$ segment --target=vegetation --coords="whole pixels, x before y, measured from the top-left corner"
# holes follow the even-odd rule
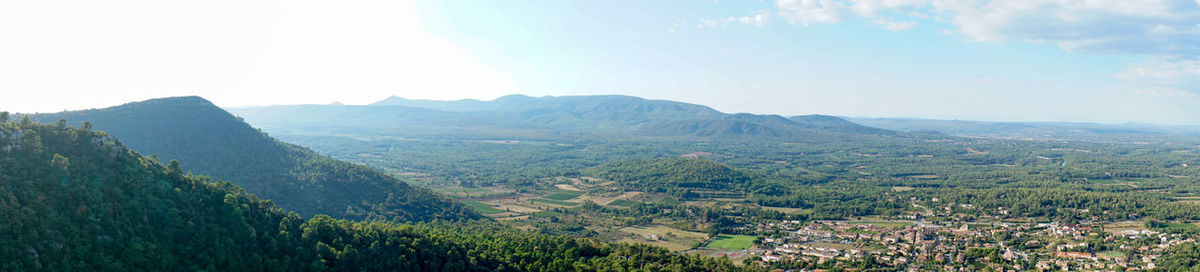
[[[758,238],[752,236],[738,235],[727,235],[723,234],[718,236],[712,241],[708,243],[706,247],[733,250],[742,250],[747,249],[754,245],[755,242]]]
[[[25,119],[18,123],[0,121],[0,219],[0,271],[67,270],[227,271],[232,270],[285,271],[398,271],[610,271],[621,270],[730,271],[743,270],[727,261],[673,254],[662,248],[627,244],[606,244],[587,239],[549,236],[521,231],[488,221],[436,222],[407,225],[379,222],[352,222],[318,215],[306,221],[294,213],[288,213],[230,183],[187,174],[175,160],[166,165],[133,152],[105,132],[66,127],[66,121],[47,126]]]
[[[573,191],[559,190],[555,190],[552,194],[542,197],[546,199],[562,201],[563,200],[568,200],[576,198],[585,192]]]
[[[618,161],[583,170],[582,174],[615,181],[623,187],[630,190],[646,190],[652,192],[668,193],[674,196],[688,198],[694,198],[702,196],[696,190],[733,191],[745,190],[750,180],[749,176],[720,163],[704,159],[672,159]]]
[[[553,233],[571,224],[627,227],[654,222],[678,224],[685,229],[704,232],[743,233],[738,227],[762,220],[850,219],[872,216],[897,218],[930,212],[931,207],[947,208],[967,219],[984,216],[1070,222],[1092,219],[1121,221],[1148,218],[1169,221],[1200,221],[1200,209],[1186,200],[1200,192],[1200,158],[1196,138],[1174,137],[1146,145],[1105,141],[1029,141],[987,138],[963,138],[924,132],[904,133],[865,128],[835,117],[820,116],[774,117],[714,113],[688,104],[605,97],[575,97],[567,99],[512,97],[496,102],[463,101],[446,104],[428,101],[360,107],[334,106],[272,107],[235,111],[284,138],[340,158],[399,173],[420,173],[430,187],[441,188],[502,188],[522,197],[539,198],[565,178],[575,180],[591,199],[631,192],[644,193],[637,199],[614,200],[605,206],[585,204],[567,207],[578,215],[569,220],[538,220],[527,224]],[[698,119],[711,124],[741,119],[748,126],[725,133],[711,133],[716,126],[666,125],[659,123],[694,124]],[[405,122],[375,122],[368,117],[391,111],[406,111]],[[650,125],[659,131],[677,129],[677,133],[645,133]],[[601,233],[580,232],[583,236],[605,236]],[[630,109],[644,106],[643,113]],[[481,121],[496,116],[501,120]],[[594,124],[584,129],[577,124]]]
[[[1153,270],[1158,271],[1196,271],[1200,270],[1200,246],[1195,243],[1186,243],[1169,248],[1162,261],[1159,261],[1160,264]]]
[[[183,98],[135,103],[111,109],[33,116],[45,120],[67,116],[82,128],[72,130],[64,120],[51,126],[7,123],[11,131],[54,129],[112,137],[91,127],[133,137],[132,148],[158,154],[160,159],[131,156],[137,164],[95,167],[87,171],[114,174],[70,174],[66,180],[47,169],[75,169],[79,147],[44,154],[31,166],[5,163],[0,187],[31,177],[47,188],[11,188],[2,212],[46,214],[53,223],[15,221],[3,247],[14,262],[0,270],[25,270],[50,257],[67,260],[56,244],[101,244],[78,237],[114,237],[146,244],[116,244],[112,248],[137,248],[156,252],[101,257],[123,262],[134,255],[174,257],[177,251],[204,256],[236,253],[290,270],[406,267],[421,270],[592,270],[620,260],[618,267],[676,270],[671,266],[725,270],[727,262],[664,253],[658,248],[600,242],[623,241],[689,250],[700,246],[706,237],[716,237],[700,251],[740,250],[752,246],[759,235],[784,233],[771,225],[785,220],[807,224],[821,219],[872,225],[895,231],[940,223],[986,227],[999,222],[1022,222],[1028,228],[1047,230],[1037,223],[1056,222],[1058,227],[1131,221],[1180,241],[1200,233],[1197,198],[1200,194],[1200,139],[1177,135],[1139,144],[1110,138],[1074,141],[965,138],[926,132],[895,132],[861,127],[836,117],[724,114],[693,105],[618,97],[554,99],[508,97],[502,103],[461,101],[454,105],[423,101],[371,106],[293,106],[238,110],[282,138],[327,153],[330,157],[273,139],[202,100]],[[150,237],[98,233],[109,226],[108,219],[135,227],[156,222],[198,225],[192,233]],[[134,175],[114,170],[151,168],[122,186],[94,187],[120,194],[64,199],[77,182]],[[1006,249],[961,247],[963,264],[977,269],[1020,265],[1026,268],[1035,260],[999,261]],[[881,261],[868,256],[860,260],[779,262],[768,268],[879,268]],[[219,270],[251,261],[232,257],[147,266],[153,270]],[[1133,258],[1129,247],[1119,248],[1098,230],[1096,236],[1080,235],[1101,258]],[[1177,268],[1196,266],[1186,245],[1175,245],[1162,263]],[[1003,233],[994,237],[1016,250],[1029,250],[1061,240],[1029,244],[1031,238]],[[179,206],[180,220],[151,210],[143,220],[127,213],[144,209],[127,205]],[[412,178],[411,183],[461,197],[467,205],[457,204],[383,174]],[[174,199],[197,192],[206,187],[222,201]],[[160,187],[167,192],[147,191],[160,200],[126,201],[133,194]],[[1144,238],[1113,238],[1136,248],[1160,241]],[[184,173],[183,166],[234,183],[228,184]],[[141,123],[122,121],[135,114],[166,116]],[[180,248],[176,243],[197,237],[217,240]],[[235,203],[258,207],[224,210],[227,193]],[[306,215],[329,213],[307,220],[282,211],[294,209]],[[947,263],[928,262],[913,266],[934,270]],[[480,213],[512,221],[476,221]],[[506,256],[525,249],[554,251]],[[75,205],[80,200],[120,203]],[[320,226],[306,238],[303,226]],[[70,205],[27,208],[61,201]],[[452,265],[408,264],[430,260]],[[233,244],[251,244],[246,249],[227,249]],[[24,192],[47,194],[45,201]],[[55,229],[98,226],[95,230]],[[991,243],[987,236],[968,243]],[[338,162],[329,157],[352,161],[363,165]],[[388,221],[366,223],[338,219]],[[406,260],[380,265],[379,260]],[[94,210],[115,211],[93,216]],[[271,199],[263,202],[248,193]],[[218,219],[191,219],[211,215]]]
[[[283,208],[308,216],[324,214],[339,218],[358,220],[369,219],[401,222],[437,219],[450,220],[479,218],[471,209],[444,199],[423,189],[415,188],[372,168],[331,159],[304,148],[279,141],[252,127],[200,97],[179,97],[144,101],[103,109],[28,116],[36,121],[51,122],[64,119],[91,126],[119,137],[133,149],[156,157],[162,161],[176,160],[197,173],[228,181],[256,195],[271,200]]]
[[[569,202],[556,200],[546,199],[535,199],[532,201],[558,205],[567,206],[574,206],[579,205],[579,203]]]
[[[496,214],[506,212],[503,210],[497,209],[488,204],[475,201],[464,201],[464,203],[472,208],[477,212],[483,214]]]

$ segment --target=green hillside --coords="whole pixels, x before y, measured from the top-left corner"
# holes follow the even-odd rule
[[[97,130],[103,130],[120,138],[136,151],[157,156],[162,161],[177,160],[196,173],[231,182],[263,198],[272,200],[281,207],[308,216],[323,214],[346,219],[376,219],[402,221],[441,219],[468,219],[480,217],[467,207],[441,198],[423,189],[414,188],[392,177],[367,167],[331,159],[304,148],[274,139],[200,97],[175,97],[131,103],[111,108],[32,115],[33,120],[47,122],[65,119],[77,125],[87,122]]]

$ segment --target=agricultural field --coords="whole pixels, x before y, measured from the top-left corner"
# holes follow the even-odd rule
[[[618,199],[606,204],[610,206],[625,207],[632,207],[638,204],[640,204],[640,202],[636,202],[622,199]]]
[[[465,204],[471,207],[476,211],[482,214],[489,215],[493,214],[497,214],[507,212],[504,210],[498,209],[493,207],[489,204],[476,201],[464,201],[464,205]]]
[[[1181,197],[1173,197],[1174,201],[1184,203],[1196,204],[1200,204],[1200,196],[1183,196]]]
[[[1140,231],[1146,229],[1145,222],[1141,221],[1126,221],[1122,222],[1116,222],[1108,224],[1103,225],[1104,230],[1111,233],[1119,233],[1126,230]]]
[[[668,226],[655,224],[656,225],[635,226],[622,228],[618,230],[631,236],[620,240],[624,242],[639,243],[648,244],[665,247],[673,251],[681,251],[691,249],[707,238],[707,234],[682,230]],[[657,234],[658,239],[651,239]]]
[[[707,244],[706,247],[713,248],[717,248],[731,250],[743,250],[748,249],[754,245],[754,242],[758,237],[742,235],[731,235],[723,234]]]
[[[578,197],[584,194],[585,192],[578,191],[558,190],[553,190],[551,194],[543,197],[543,198],[553,200],[558,200],[560,201],[573,199]]]
[[[538,202],[556,205],[565,206],[575,206],[579,205],[579,203],[563,201],[548,199],[533,199],[533,201]]]
[[[536,217],[543,217],[545,218],[558,216],[563,214],[557,212],[551,211],[542,211],[540,212],[536,212],[531,214],[531,216]]]
[[[581,202],[586,201],[591,201],[601,205],[619,206],[623,205],[615,205],[611,203],[622,201],[621,203],[625,203],[625,201],[641,203],[634,199],[641,199],[638,197],[643,196],[642,192],[624,192],[619,194],[613,193],[598,193],[600,194],[588,193],[581,196],[576,200]]]

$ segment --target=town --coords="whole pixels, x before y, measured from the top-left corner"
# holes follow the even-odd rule
[[[911,271],[974,271],[988,269],[996,271],[1053,270],[1092,270],[1121,271],[1129,269],[1154,269],[1156,261],[1168,247],[1196,240],[1183,234],[1169,234],[1144,228],[1135,222],[1115,223],[1088,222],[1073,224],[1058,223],[974,222],[945,222],[936,224],[922,221],[815,221],[807,224],[800,221],[789,220],[758,225],[757,231],[771,234],[760,241],[762,252],[757,264],[770,267],[785,267],[798,271],[822,271],[818,267],[841,268],[852,271],[855,264],[876,267],[882,266]]]

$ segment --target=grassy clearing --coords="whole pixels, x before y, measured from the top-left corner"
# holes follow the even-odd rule
[[[716,239],[709,243],[706,247],[733,250],[744,250],[753,246],[754,242],[757,238],[753,236],[737,235],[731,235],[721,234]]]
[[[1167,222],[1168,225],[1166,229],[1170,230],[1181,231],[1187,231],[1200,230],[1200,225],[1193,223],[1177,223]]]
[[[556,184],[555,187],[560,190],[571,191],[584,191],[573,185],[569,184]]]
[[[531,214],[531,216],[536,217],[554,217],[562,214],[557,212],[551,211],[543,211],[541,212],[536,212]]]
[[[574,199],[585,193],[584,192],[576,191],[558,190],[554,190],[552,194],[543,197],[543,198],[553,200],[560,200],[558,201]]]
[[[1107,224],[1103,225],[1104,230],[1112,233],[1116,233],[1127,230],[1131,230],[1138,231],[1146,229],[1145,222],[1141,221],[1126,221],[1124,222],[1119,222]]]
[[[639,202],[631,201],[622,199],[618,199],[613,201],[608,204],[610,206],[627,207],[631,207],[635,206],[641,202]]]
[[[574,206],[579,205],[579,203],[569,202],[556,200],[546,199],[533,199],[533,201],[557,205],[566,206]]]
[[[692,249],[707,237],[707,234],[682,230],[664,225],[656,225],[637,226],[621,228],[619,231],[630,234],[632,238],[621,239],[621,241],[626,242],[648,244],[664,247],[674,251],[680,251]],[[659,240],[650,240],[645,238],[652,235],[657,235],[661,237]]]
[[[1114,184],[1118,183],[1118,181],[1113,179],[1088,179],[1088,183],[1090,184],[1099,185],[1105,185]]]
[[[507,211],[494,208],[489,204],[484,203],[476,201],[464,201],[464,205],[465,204],[471,207],[476,211],[482,214],[494,214],[503,213]]]

